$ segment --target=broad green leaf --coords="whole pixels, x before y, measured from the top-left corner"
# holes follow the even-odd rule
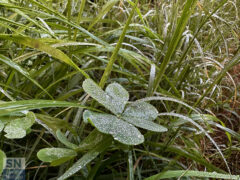
[[[44,52],[61,61],[71,66],[77,70],[83,75],[87,78],[89,78],[88,74],[83,70],[78,67],[69,57],[60,50],[53,47],[49,45],[44,43],[41,41],[37,39],[33,39],[29,37],[25,37],[17,35],[4,34],[0,34],[0,39],[12,40],[13,41],[17,43],[22,44],[29,47],[34,48],[40,51]]]
[[[39,83],[32,78],[28,72],[16,63],[7,57],[4,56],[0,54],[0,62],[4,62],[2,63],[6,64],[20,73],[35,84],[37,86],[52,98],[52,97]]]
[[[214,172],[195,171],[191,170],[169,170],[171,171],[162,172],[158,174],[151,176],[145,179],[146,180],[166,179],[172,178],[185,177],[192,177],[205,178],[224,179],[239,180],[240,176],[238,175],[231,175]]]
[[[126,108],[123,114],[123,116],[127,117],[140,118],[144,120],[151,121],[155,120],[157,118],[158,114],[158,112],[156,108],[150,104],[145,102],[134,102],[136,103],[129,104]]]
[[[88,152],[81,158],[70,168],[60,177],[59,176],[58,180],[62,180],[66,179],[74,174],[80,170],[84,167],[90,162],[94,159],[102,152],[109,147],[112,143],[112,138],[109,136],[105,138],[100,142],[92,149]]]
[[[77,155],[76,151],[70,149],[62,148],[43,148],[45,149],[41,149],[37,154],[37,156],[41,161],[46,162],[50,162],[52,166],[56,166],[61,164],[71,159]]]
[[[5,137],[9,139],[18,139],[22,138],[26,136],[26,130],[25,130],[22,128],[16,127],[18,126],[12,125],[11,123],[9,124],[4,128],[4,132],[8,134],[5,134]]]
[[[4,136],[10,139],[14,139],[23,138],[25,135],[26,137],[26,130],[27,130],[34,124],[35,120],[35,115],[31,112],[29,112],[26,116],[26,117],[16,119],[12,120],[7,124],[6,125],[3,132],[8,133]]]
[[[6,157],[5,153],[1,150],[0,151],[0,177],[1,175],[3,170],[6,164]]]
[[[119,109],[122,113],[129,99],[129,94],[120,84],[116,83],[111,83],[113,84],[109,84],[106,88],[105,92],[114,99],[116,100],[113,102],[117,103],[116,106],[118,106]]]
[[[2,131],[4,127],[4,123],[0,120],[0,133]]]
[[[106,92],[104,92],[94,81],[90,79],[86,79],[83,83],[83,89],[93,98],[108,109],[115,114],[119,114],[123,112],[125,104],[126,104],[129,95],[128,94],[126,90],[120,85],[116,83],[112,84],[114,85],[108,85],[111,86],[107,88]],[[119,89],[119,90],[116,89],[120,88]],[[121,92],[122,90],[122,94]]]
[[[136,117],[128,117],[122,116],[123,119],[129,123],[138,127],[152,131],[157,132],[166,132],[168,129],[162,126],[151,121],[145,120],[143,117],[143,119]]]
[[[0,116],[4,115],[8,115],[13,113],[20,112],[26,110],[38,109],[52,107],[74,107],[90,108],[81,105],[77,103],[73,103],[64,101],[44,100],[20,100],[22,101],[6,102],[1,102],[0,105]]]
[[[28,129],[35,123],[36,116],[35,115],[33,112],[28,112],[25,118],[24,123],[24,127],[23,128],[27,130]]]
[[[69,148],[74,149],[78,148],[78,146],[70,142],[63,133],[59,130],[57,130],[56,133],[56,135],[59,141]]]
[[[136,102],[127,106],[124,112],[121,117],[123,119],[131,124],[132,124],[138,127],[152,131],[157,132],[163,132],[167,131],[167,128],[153,122],[152,121],[158,116],[158,112],[156,108],[150,104],[145,102]]]
[[[135,145],[140,144],[144,142],[144,138],[142,134],[139,131],[139,130],[132,125],[120,119],[115,116],[107,114],[104,114],[92,112],[88,110],[84,112],[83,118],[87,120],[101,132],[107,134],[111,134],[114,138],[116,140],[124,144],[131,145]]]

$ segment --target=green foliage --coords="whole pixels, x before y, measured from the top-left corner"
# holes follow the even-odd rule
[[[164,179],[178,177],[190,177],[207,178],[225,179],[239,180],[238,179],[240,178],[239,176],[231,175],[222,174],[214,172],[208,173],[210,172],[196,171],[186,171],[180,170],[178,171],[168,171],[146,178],[146,180]]]
[[[4,128],[5,136],[6,138],[11,139],[17,139],[25,137],[27,132],[35,122],[35,117],[34,113],[30,112],[29,111],[26,115],[26,117],[20,118],[15,119],[11,120],[8,122],[7,121],[3,122],[0,120],[1,124],[0,133]],[[5,128],[4,126],[5,123]]]
[[[85,111],[83,115],[86,122],[88,120],[89,122],[101,132],[103,133],[112,135],[114,139],[122,143],[129,145],[136,145],[142,143],[143,143],[144,139],[143,135],[133,126],[120,119],[113,115],[96,113],[89,111]]]
[[[158,112],[156,108],[149,104],[145,102],[140,102],[132,103],[126,106],[129,99],[129,94],[121,85],[117,83],[113,83],[107,86],[105,92],[92,81],[93,80],[88,79],[83,82],[83,89],[96,100],[117,116],[106,114],[95,113],[90,111],[85,111],[83,115],[84,122],[90,122],[94,126],[101,132],[107,134],[111,134],[115,140],[128,145],[136,145],[144,142],[144,138],[142,135],[133,125],[149,130],[157,132],[164,132],[168,130],[158,124],[151,122],[157,118]]]
[[[10,157],[26,157],[26,179],[50,179],[54,178],[97,179],[165,179],[205,179],[216,178],[235,179],[239,177],[230,174],[240,174],[239,164],[235,161],[238,157],[240,136],[239,131],[239,82],[240,44],[239,40],[240,2],[236,0],[203,1],[191,0],[162,1],[158,0],[97,0],[93,2],[89,0],[14,0],[1,0],[0,5],[0,130],[1,134],[0,153],[0,171],[5,157],[3,150]]]
[[[4,168],[6,164],[6,157],[5,153],[1,150],[0,151],[0,175],[1,175]]]
[[[70,142],[63,133],[59,130],[57,130],[56,133],[56,135],[59,141],[67,147],[71,149],[77,149],[78,147],[78,146]]]
[[[99,155],[99,154],[105,150],[111,145],[112,141],[113,140],[109,137],[105,137],[104,140],[104,142],[101,142],[99,143],[83,156],[71,167],[60,177],[58,179],[60,180],[65,179],[71,176],[80,170]]]
[[[63,148],[43,148],[45,149],[41,149],[37,154],[37,157],[42,161],[46,162],[50,162],[52,166],[57,166],[71,159],[77,155],[77,154],[74,150]]]

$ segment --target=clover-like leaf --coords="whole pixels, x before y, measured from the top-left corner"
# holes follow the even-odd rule
[[[141,143],[145,141],[143,136],[139,131],[139,130],[132,125],[120,119],[115,116],[107,114],[97,113],[90,111],[86,110],[83,115],[83,118],[88,121],[101,132],[107,134],[111,134],[115,140],[116,140],[124,144],[131,145],[136,145]]]
[[[148,103],[144,102],[135,102],[137,103],[133,103],[127,106],[124,112],[121,117],[126,121],[138,127],[152,131],[157,132],[163,132],[167,131],[167,128],[153,122],[152,121],[157,118],[158,113],[157,109],[155,107]]]
[[[123,116],[122,118],[129,123],[138,127],[152,131],[157,132],[166,132],[167,130],[168,129],[164,127],[151,121],[147,121],[147,120],[136,117],[127,117]]]
[[[132,103],[127,106],[123,114],[123,116],[128,117],[134,117],[143,119],[147,120],[152,121],[156,119],[158,115],[158,112],[156,108],[150,104],[145,102],[134,102],[136,103]]]
[[[113,84],[108,85],[105,91],[106,93],[114,99],[115,99],[114,102],[115,102],[114,107],[115,105],[117,109],[118,108],[120,113],[122,113],[129,99],[129,94],[120,84],[116,83],[111,83]]]
[[[10,139],[13,139],[24,138],[22,137],[26,136],[26,130],[27,130],[33,125],[35,121],[35,117],[34,113],[30,112],[25,116],[27,117],[19,118],[12,120],[7,124],[6,125],[3,132],[8,133],[4,136]]]
[[[106,92],[103,91],[94,81],[90,79],[86,79],[83,83],[83,88],[90,96],[96,100],[105,107],[115,114],[121,114],[123,111],[126,104],[128,100],[129,96],[128,92],[119,84],[115,83],[111,84],[106,88]]]
[[[56,166],[61,164],[71,159],[77,155],[76,151],[70,149],[62,148],[43,148],[45,149],[41,149],[37,154],[37,156],[41,161],[46,162],[50,162],[52,166]]]
[[[9,139],[18,139],[22,138],[26,136],[26,130],[25,130],[22,128],[16,126],[16,124],[10,123],[5,127],[4,132],[8,133],[4,135],[6,136],[5,137]]]

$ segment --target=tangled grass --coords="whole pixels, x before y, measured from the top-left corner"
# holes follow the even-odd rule
[[[239,51],[240,35],[240,2],[236,0],[209,1],[205,0],[178,0],[174,1],[148,0],[133,1],[129,0],[98,0],[94,2],[87,0],[20,0],[0,0],[0,85],[1,95],[0,114],[1,120],[21,116],[23,111],[31,111],[35,113],[36,121],[31,132],[23,139],[7,139],[2,131],[1,140],[1,149],[6,153],[7,157],[26,157],[26,179],[53,179],[60,176],[73,166],[76,161],[83,163],[73,176],[79,179],[110,179],[179,178],[193,179],[193,176],[213,178],[218,176],[211,176],[203,173],[214,172],[226,174],[226,179],[235,177],[228,174],[240,174],[239,151],[239,142],[240,138],[239,129],[239,100],[240,78],[239,69],[240,55]],[[128,146],[115,142],[109,145],[107,149],[98,150],[99,156],[85,157],[88,151],[92,152],[94,148],[90,140],[88,148],[79,150],[77,157],[59,166],[53,167],[39,161],[36,155],[40,149],[50,147],[64,147],[61,140],[56,135],[57,130],[61,130],[69,142],[79,145],[95,130],[92,126],[83,122],[82,117],[83,109],[88,108],[108,112],[85,93],[82,87],[82,82],[87,78],[91,78],[102,88],[115,81],[120,84],[130,93],[130,101],[147,101],[157,108],[159,114],[156,122],[168,128],[168,132],[160,133],[141,130],[145,138],[145,143],[135,146]]]

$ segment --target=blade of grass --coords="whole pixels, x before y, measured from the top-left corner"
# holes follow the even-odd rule
[[[59,180],[63,180],[66,179],[74,174],[80,170],[84,167],[90,162],[94,159],[102,152],[112,144],[112,138],[110,136],[106,136],[103,141],[96,145],[95,148],[94,148],[88,152],[83,156],[71,167],[61,176],[57,179]]]
[[[44,43],[39,40],[30,38],[28,37],[24,37],[16,35],[14,35],[0,34],[0,39],[4,39],[14,41],[14,42],[28,46],[32,48],[34,48],[40,51],[42,51],[60,60],[71,66],[82,74],[85,78],[89,78],[88,74],[83,70],[76,65],[69,57],[60,50],[59,50],[48,45]]]
[[[191,177],[206,178],[210,178],[225,179],[238,180],[240,177],[239,175],[230,175],[224,174],[213,172],[194,171],[190,170],[177,170],[175,171],[168,171],[157,174],[149,177],[144,180],[148,180],[165,179],[181,177]]]
[[[77,103],[68,102],[64,101],[43,100],[42,100],[20,100],[22,101],[6,102],[2,102],[0,105],[0,116],[5,115],[10,115],[8,114],[19,112],[28,110],[45,108],[56,107],[77,107],[82,108],[91,109],[95,111],[100,111],[96,109],[84,106],[81,105]]]
[[[42,87],[42,86],[29,75],[29,73],[20,66],[14,62],[10,59],[0,54],[0,61],[6,64],[20,73],[32,82],[42,90],[52,99],[54,98]]]
[[[130,23],[135,11],[136,6],[137,8],[138,0],[136,0],[135,3],[134,7],[133,7],[131,12],[128,18],[123,30],[116,46],[114,49],[114,50],[110,59],[104,72],[104,74],[103,74],[99,84],[100,87],[103,88],[105,84],[111,73],[113,65],[115,61],[120,48],[121,48],[126,33]]]
[[[172,57],[176,51],[177,46],[182,36],[182,34],[192,13],[196,6],[197,0],[187,0],[186,4],[185,4],[183,12],[177,26],[175,31],[168,48],[166,55],[163,60],[163,61],[160,66],[160,68],[155,81],[154,88],[154,92],[158,86],[161,80],[170,61]]]
[[[90,25],[89,24],[88,31],[89,31],[93,28],[96,23],[98,23],[99,20],[103,18],[102,17],[106,15],[111,9],[119,0],[111,0],[106,3],[98,14],[97,16]]]
[[[81,21],[83,12],[86,2],[86,0],[81,0],[80,8],[79,11],[77,19],[76,24],[79,25]],[[75,29],[74,34],[73,40],[76,41],[77,35],[77,29]]]

